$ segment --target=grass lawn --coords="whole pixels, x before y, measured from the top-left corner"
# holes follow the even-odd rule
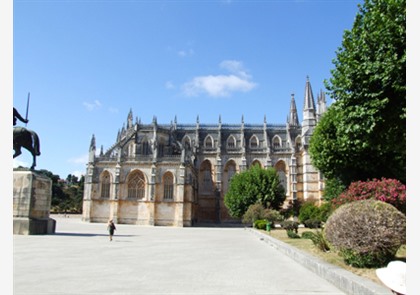
[[[365,268],[356,268],[345,264],[343,258],[333,251],[324,252],[317,248],[311,240],[302,238],[296,239],[289,238],[287,235],[286,230],[282,229],[274,228],[269,233],[263,230],[259,230],[259,231],[288,244],[299,249],[319,258],[331,264],[336,265],[353,273],[371,280],[381,285],[383,285],[376,275],[375,269]],[[403,245],[398,251],[395,259],[406,261],[406,245]],[[298,233],[300,237],[302,233],[306,231],[316,231],[313,229],[303,228],[299,228]]]

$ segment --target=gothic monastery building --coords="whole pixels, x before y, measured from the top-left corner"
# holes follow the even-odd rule
[[[252,165],[259,165],[263,167],[274,167],[285,190],[287,198],[284,204],[297,199],[305,200],[310,198],[318,201],[322,200],[323,182],[321,173],[311,165],[311,160],[308,152],[309,140],[320,117],[327,110],[325,93],[321,91],[315,104],[311,85],[308,78],[305,87],[303,119],[300,125],[294,97],[292,94],[289,114],[285,124],[271,124],[266,122],[265,117],[263,124],[246,124],[242,116],[242,124],[224,124],[220,118],[217,124],[200,124],[198,116],[195,124],[178,124],[176,119],[169,124],[159,124],[155,116],[151,124],[145,124],[133,119],[131,109],[126,122],[118,132],[116,142],[104,152],[102,147],[97,154],[94,134],[91,141],[85,181],[83,207],[83,220],[87,222],[106,222],[112,218],[116,223],[125,224],[177,226],[191,226],[202,223],[227,223],[239,221],[230,216],[223,200],[228,188],[230,178],[236,173],[246,170]]]

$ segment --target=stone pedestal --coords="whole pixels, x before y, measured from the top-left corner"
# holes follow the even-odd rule
[[[49,178],[43,175],[33,171],[14,171],[13,182],[13,233],[16,234],[26,235],[45,234],[51,234],[55,233],[56,220],[49,218],[51,204],[52,188],[52,180]]]

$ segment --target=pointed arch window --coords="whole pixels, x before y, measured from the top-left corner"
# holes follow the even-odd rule
[[[228,140],[227,141],[227,147],[228,149],[232,149],[236,147],[236,141],[234,137],[233,136],[229,136]]]
[[[286,193],[287,191],[287,177],[284,171],[283,170],[279,170],[281,171],[278,171],[278,175],[280,184],[285,190]]]
[[[295,141],[295,145],[297,150],[299,150],[301,148],[302,144],[302,138],[299,136],[298,136]]]
[[[205,140],[205,148],[212,148],[213,146],[213,140],[211,136],[207,136]]]
[[[130,175],[128,181],[128,199],[143,199],[145,195],[145,182],[143,173],[139,171],[136,171],[131,174]]]
[[[101,178],[101,192],[100,194],[101,198],[105,199],[109,199],[110,197],[110,186],[111,184],[110,175],[108,171],[106,171],[102,173]]]
[[[187,136],[186,135],[182,141],[183,147],[184,145],[186,149],[190,149],[191,145],[191,139]]]
[[[149,143],[146,137],[142,142],[141,147],[141,154],[144,155],[148,155],[149,153]]]
[[[288,170],[284,161],[279,161],[275,166],[280,184],[285,190],[286,194],[288,194]]]
[[[273,148],[276,149],[280,149],[282,144],[281,141],[281,139],[277,136],[276,135],[273,139]]]
[[[231,178],[236,174],[236,168],[234,163],[230,163],[228,166],[227,173],[228,182],[230,182]]]
[[[174,183],[174,179],[172,173],[168,172],[166,173],[165,174],[163,179],[164,185],[164,200],[173,200]]]
[[[160,157],[164,156],[164,153],[165,147],[164,143],[159,143],[158,146],[158,157]]]
[[[259,145],[258,140],[258,139],[255,135],[251,137],[250,142],[250,147],[254,149],[257,148],[258,148]]]
[[[200,170],[200,188],[201,192],[206,194],[214,192],[213,191],[213,184],[211,163],[207,160],[202,163]]]

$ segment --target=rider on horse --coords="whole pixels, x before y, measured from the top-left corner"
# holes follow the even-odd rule
[[[28,120],[23,118],[16,109],[16,108],[13,107],[13,126],[15,126],[17,121],[17,119],[18,119],[24,123],[28,123],[30,121]]]
[[[25,127],[13,127],[13,148],[15,152],[13,158],[18,157],[21,153],[21,147],[23,147],[31,153],[33,157],[33,162],[30,168],[32,171],[36,165],[36,156],[40,156],[40,151],[39,140],[38,136],[34,131],[26,129]],[[23,118],[15,108],[13,108],[13,126],[15,126],[18,119],[24,123],[28,123],[28,120]]]

